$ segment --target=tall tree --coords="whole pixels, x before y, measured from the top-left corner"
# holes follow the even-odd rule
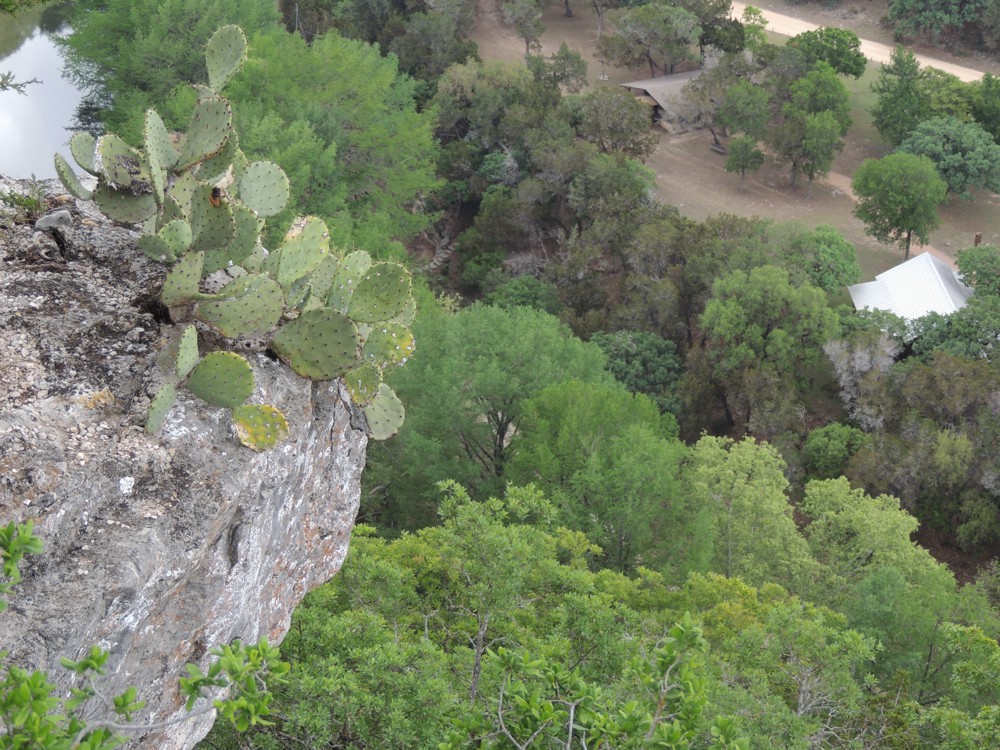
[[[921,70],[914,54],[901,46],[897,46],[891,55],[889,64],[881,67],[878,78],[871,86],[878,99],[871,111],[874,125],[885,140],[892,146],[896,146],[912,132],[920,122],[930,116],[930,99],[921,85]]]
[[[730,140],[727,158],[725,165],[726,171],[738,173],[740,177],[739,188],[741,192],[745,191],[745,177],[747,173],[754,173],[760,170],[764,162],[764,154],[757,146],[757,141],[749,136],[738,136]]]
[[[578,112],[580,119],[577,129],[578,134],[587,141],[595,144],[602,153],[617,152],[643,162],[651,155],[659,140],[658,136],[651,132],[648,108],[640,103],[624,89],[616,87],[596,87],[583,94]]]
[[[981,188],[993,191],[1000,190],[1000,147],[986,131],[976,123],[962,122],[953,117],[936,117],[920,123],[913,132],[900,143],[898,151],[928,157],[933,163],[940,177],[946,182],[949,192],[965,198],[973,198],[968,188]]]
[[[867,60],[860,50],[860,40],[853,31],[832,27],[822,27],[801,33],[792,38],[788,43],[799,48],[804,54],[809,65],[821,60],[828,64],[839,74],[852,76],[856,79],[861,77],[865,71]]]
[[[1000,296],[1000,249],[990,245],[985,245],[959,251],[957,255],[957,264],[964,283],[974,288],[978,294],[983,295]]]
[[[651,78],[656,76],[658,70],[664,73],[672,73],[675,65],[686,59],[692,59],[692,49],[701,34],[697,16],[687,10],[669,5],[661,0],[656,0],[649,4],[623,11],[616,21],[616,34],[599,39],[599,49],[606,59],[633,70],[648,64]]]
[[[866,159],[856,172],[852,181],[852,189],[858,199],[853,213],[865,224],[866,232],[881,242],[896,242],[904,248],[904,261],[909,259],[911,241],[915,237],[922,243],[927,243],[931,231],[939,225],[938,207],[947,197],[947,184],[939,176],[932,161],[928,157],[904,153],[893,153],[880,160]]]

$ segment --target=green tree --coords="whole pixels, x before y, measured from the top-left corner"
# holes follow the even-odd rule
[[[833,479],[843,475],[849,460],[856,452],[866,444],[868,438],[860,429],[835,422],[810,431],[803,448],[803,458],[808,476],[814,479]]]
[[[70,22],[73,30],[63,43],[69,77],[87,93],[97,120],[91,127],[116,132],[130,142],[141,141],[143,111],[154,106],[161,110],[175,86],[189,82],[207,80],[204,51],[207,41],[218,27],[227,24],[241,25],[248,37],[259,31],[274,27],[278,19],[275,4],[267,0],[211,0],[84,0],[73,4]]]
[[[651,132],[648,109],[621,87],[595,87],[581,97],[578,115],[580,119],[576,129],[579,136],[596,145],[602,153],[616,152],[643,162],[651,155],[660,138]]]
[[[936,41],[945,32],[960,32],[967,23],[976,23],[985,3],[971,2],[962,2],[958,0],[890,0],[888,7],[888,18],[899,34],[910,36],[929,35]]]
[[[465,62],[478,56],[476,44],[467,38],[467,29],[463,28],[461,18],[448,12],[425,12],[409,15],[406,19],[403,33],[394,37],[388,46],[388,51],[397,56],[401,70],[423,81],[435,82],[451,64]]]
[[[755,173],[760,170],[764,162],[764,154],[757,146],[756,140],[749,136],[738,136],[730,140],[727,158],[725,165],[726,171],[738,173],[740,177],[740,192],[745,191],[745,177],[747,173]]]
[[[550,283],[539,279],[533,276],[526,274],[512,278],[501,276],[504,280],[484,295],[483,300],[484,304],[506,309],[518,306],[530,307],[556,316],[564,310],[565,306],[559,298],[556,288]]]
[[[657,75],[657,69],[665,73],[672,73],[675,65],[684,60],[692,59],[692,48],[702,33],[697,16],[682,8],[672,6],[660,0],[626,10],[616,19],[616,34],[599,38],[599,49],[604,58],[626,68],[633,70],[648,64],[651,78]]]
[[[959,251],[957,255],[957,264],[964,283],[974,288],[979,295],[1000,296],[1000,249],[990,245],[983,245],[978,247],[969,248]]]
[[[505,22],[512,26],[518,35],[525,43],[525,56],[530,56],[532,49],[540,48],[540,39],[545,26],[542,21],[543,7],[548,4],[548,0],[498,0],[498,6]]]
[[[852,189],[858,199],[853,213],[865,224],[867,234],[882,242],[896,242],[904,247],[904,260],[908,260],[912,237],[916,237],[919,242],[926,243],[932,230],[939,225],[938,207],[947,197],[947,185],[938,174],[933,162],[928,157],[899,152],[891,154],[880,160],[866,159],[858,169],[852,180]]]
[[[781,249],[781,254],[786,260],[786,267],[803,269],[810,283],[828,292],[840,291],[843,287],[857,283],[861,273],[855,247],[834,227],[827,225],[820,225],[811,230],[805,230],[793,236],[787,246]]]
[[[417,320],[413,327],[419,351],[391,383],[407,407],[406,426],[387,448],[386,466],[373,472],[379,483],[386,482],[390,502],[416,516],[422,504],[435,497],[434,483],[449,477],[458,477],[478,495],[502,490],[524,401],[552,384],[574,379],[589,382],[607,382],[611,379],[604,371],[604,356],[599,348],[576,339],[558,319],[532,308],[516,307],[506,310],[477,304],[458,313]]]
[[[975,121],[994,138],[996,142],[1000,143],[1000,78],[987,72],[973,90],[971,106],[971,113]]]
[[[761,87],[741,80],[726,88],[724,100],[718,111],[718,122],[730,133],[740,132],[757,139],[764,137],[771,114],[767,91]]]
[[[623,330],[612,333],[598,333],[591,337],[590,342],[600,347],[605,353],[608,371],[630,392],[646,394],[655,402],[662,413],[678,413],[680,405],[677,389],[677,383],[683,371],[683,363],[678,353],[676,343],[652,332]]]
[[[587,64],[579,52],[570,49],[566,43],[562,42],[558,50],[547,58],[541,55],[527,55],[526,60],[526,65],[532,72],[537,82],[552,89],[562,89],[574,93],[578,92],[587,84]]]
[[[930,99],[921,84],[921,70],[914,54],[901,46],[897,46],[890,57],[890,63],[881,67],[878,78],[871,86],[878,99],[871,111],[873,123],[884,139],[892,146],[898,145],[912,132],[921,121],[931,116]]]
[[[792,38],[788,43],[799,48],[804,54],[809,65],[821,60],[827,63],[839,74],[852,76],[856,79],[863,75],[868,61],[860,50],[860,40],[853,31],[832,27],[822,27],[801,33]]]
[[[976,123],[962,122],[953,117],[938,117],[921,122],[899,145],[899,151],[928,157],[933,163],[939,175],[947,184],[948,192],[971,199],[970,187],[981,188],[994,191],[1000,189],[1000,147],[987,132]]]

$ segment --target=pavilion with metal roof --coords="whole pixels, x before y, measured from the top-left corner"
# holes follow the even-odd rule
[[[973,290],[962,283],[957,272],[943,261],[925,252],[876,276],[874,281],[849,286],[848,290],[856,310],[868,308],[889,311],[909,321],[915,320],[931,312],[947,315],[965,306]]]

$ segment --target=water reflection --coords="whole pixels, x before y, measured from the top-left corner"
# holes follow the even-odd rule
[[[72,124],[82,95],[72,84],[61,76],[62,59],[51,36],[68,31],[65,24],[68,2],[55,2],[13,16],[0,16],[0,71],[12,71],[16,80],[38,79],[41,83],[27,87],[25,96],[12,91],[0,92],[0,174],[21,178],[33,175],[39,178],[54,178],[53,153],[59,151],[69,158],[67,143],[69,135],[68,127]]]

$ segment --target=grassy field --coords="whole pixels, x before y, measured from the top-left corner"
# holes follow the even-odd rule
[[[828,181],[814,185],[809,196],[804,186],[792,190],[785,169],[771,163],[747,181],[746,192],[739,192],[739,178],[724,171],[725,157],[709,150],[710,136],[706,130],[674,138],[662,137],[658,149],[646,164],[656,173],[658,194],[664,202],[677,206],[684,214],[697,219],[723,212],[747,216],[757,215],[779,221],[798,221],[809,226],[829,224],[837,228],[856,246],[864,280],[902,261],[901,250],[880,244],[865,236],[863,225],[852,214],[853,203],[844,190],[857,166],[866,158],[880,158],[889,150],[873,127],[868,109],[876,102],[870,88],[881,66],[870,64],[863,78],[843,79],[851,94],[853,125]],[[604,65],[607,81],[601,80],[602,65],[596,58],[597,19],[592,7],[578,0],[573,4],[574,17],[566,18],[561,3],[550,5],[544,16],[543,53],[552,54],[563,41],[588,61],[590,85],[612,85],[649,76],[648,70],[631,71]],[[985,243],[1000,244],[1000,196],[979,192],[975,201],[950,200],[941,210],[942,226],[932,234],[931,244],[949,255],[971,245],[976,232],[982,232]],[[485,1],[475,36],[482,58],[523,60],[524,44],[486,8],[491,5]],[[815,6],[788,6],[777,0],[758,4],[778,12],[810,18],[813,13],[820,23],[839,23],[838,17]],[[843,25],[862,31],[874,29],[870,10],[846,5],[839,10]],[[884,42],[885,30],[868,36]],[[971,65],[976,61],[961,59],[962,64]],[[610,25],[606,19],[605,34]]]

